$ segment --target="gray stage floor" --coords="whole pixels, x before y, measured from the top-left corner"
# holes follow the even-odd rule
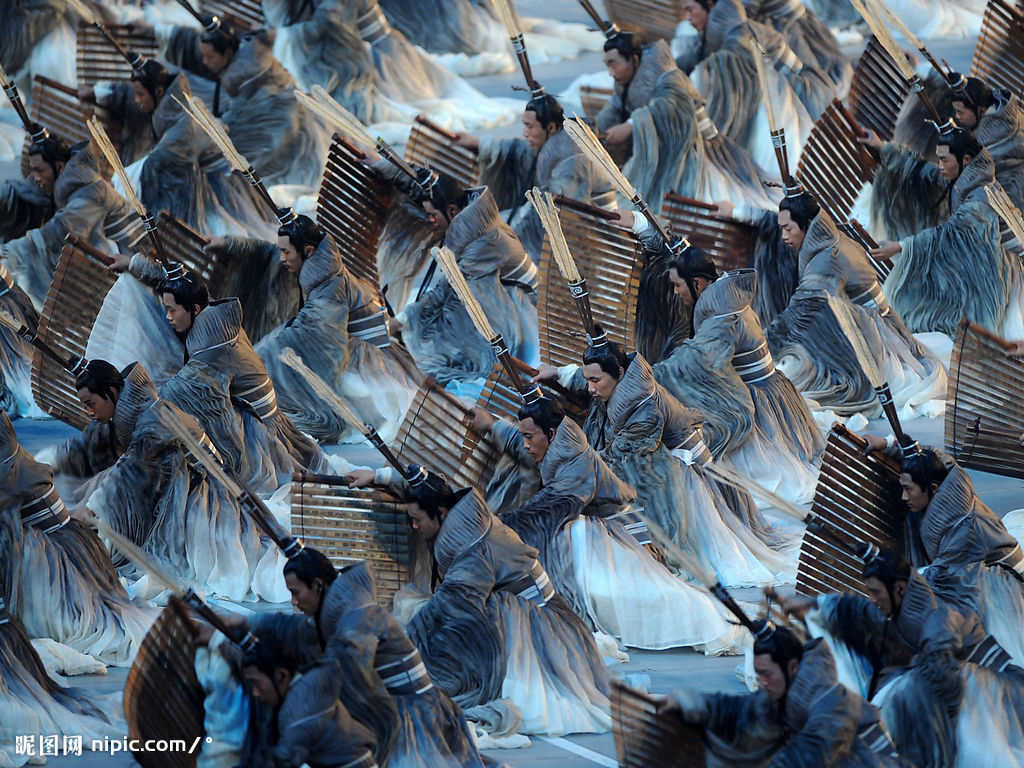
[[[652,692],[667,692],[679,686],[691,686],[702,690],[741,692],[745,690],[735,675],[737,657],[708,658],[688,651],[630,652],[630,662],[613,669],[615,675],[647,677]],[[490,752],[490,756],[515,768],[616,766],[612,735],[573,736],[562,739],[534,739],[530,749]],[[1024,482],[981,473],[972,473],[981,495],[1000,515],[1024,505]],[[592,53],[573,61],[535,66],[535,75],[553,94],[561,91],[579,74],[597,71],[601,68],[600,54]],[[580,6],[571,0],[517,0],[521,15],[549,17],[567,21],[587,21]],[[28,450],[35,451],[72,433],[60,423],[20,420],[16,425],[19,436]],[[49,758],[52,766],[83,768],[126,766],[134,763],[133,758],[123,754],[112,756],[87,752],[81,757]],[[931,46],[939,59],[945,58],[956,67],[968,67],[973,45],[962,41],[935,41]],[[511,96],[510,86],[521,81],[517,74],[474,78],[473,84],[488,95]],[[106,677],[74,678],[76,685],[104,692],[122,689],[126,675],[124,670],[112,670]],[[941,444],[942,420],[915,420],[907,425],[910,432],[924,443]],[[368,448],[346,448],[341,452],[351,461],[358,464],[377,464],[376,454]],[[513,124],[493,132],[500,135],[515,135],[519,128]],[[742,590],[736,595],[742,599],[758,600],[755,590]],[[876,422],[871,425],[882,434],[888,433],[888,428]],[[0,170],[4,177],[17,171],[9,166]],[[258,609],[273,609],[268,604]]]

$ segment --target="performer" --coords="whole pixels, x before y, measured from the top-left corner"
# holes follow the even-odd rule
[[[785,498],[798,503],[810,502],[817,480],[817,463],[825,444],[803,398],[785,375],[775,367],[764,331],[750,304],[757,287],[757,272],[747,269],[719,274],[713,260],[693,245],[672,263],[669,274],[675,294],[691,316],[692,335],[667,357],[653,366],[655,378],[682,402],[704,404],[701,400],[728,399],[751,400],[753,411],[753,425],[748,438],[724,455],[744,475]],[[708,392],[705,387],[722,369],[731,370],[740,378],[743,391],[736,396],[730,391]]]
[[[29,177],[22,179],[7,179],[0,186],[0,244],[22,237],[29,231],[45,224],[56,212],[52,195],[42,185],[48,182],[52,193],[53,177],[59,174],[40,153],[29,155]],[[61,151],[56,159],[55,166],[62,170],[70,156],[70,152],[62,141],[59,146]]]
[[[127,202],[118,194],[99,170],[104,163],[90,144],[77,144],[73,151],[59,138],[49,137],[33,145],[30,149],[35,180],[44,193],[52,196],[56,213],[39,228],[29,230],[23,236],[0,245],[0,257],[14,281],[27,294],[38,310],[43,306],[66,235],[72,231],[98,248],[111,239],[123,250],[131,250],[145,235],[144,227]]]
[[[774,150],[766,140],[767,134],[757,128],[763,123],[764,99],[770,98],[780,126],[802,146],[814,122],[837,94],[836,88],[814,61],[802,61],[777,31],[749,19],[740,0],[684,0],[682,7],[698,35],[688,40],[688,46],[676,60],[680,69],[692,77],[695,85],[707,100],[708,113],[721,131],[749,151],[754,160],[765,167],[772,167]],[[764,62],[766,81],[772,93],[762,95],[754,56],[762,56],[760,48],[765,50],[768,61]]]
[[[373,756],[374,739],[369,731],[354,721],[338,697],[341,672],[336,661],[325,660],[300,670],[293,650],[272,636],[258,638],[255,648],[246,654],[243,661],[245,678],[255,699],[273,710],[272,732],[266,752],[250,756],[252,765],[273,768],[299,768],[303,765],[325,765],[358,768],[378,768]]]
[[[189,27],[173,27],[167,46],[167,60],[198,76],[207,77],[215,81],[211,112],[222,119],[237,150],[259,169],[261,179],[268,185],[287,184],[315,187],[322,176],[330,137],[329,132],[319,119],[297,102],[295,95],[296,80],[274,56],[272,34],[260,29],[239,38],[231,27],[213,16],[202,31]]]
[[[746,762],[784,767],[809,765],[837,768],[902,765],[883,726],[878,709],[838,682],[833,658],[824,640],[818,639],[803,644],[788,627],[772,628],[768,623],[766,637],[754,640],[754,664],[762,690],[757,693],[742,695],[700,693],[691,689],[676,690],[660,710],[664,713],[678,715],[683,722],[701,728],[710,754],[724,763],[737,764]]]
[[[321,85],[344,107],[365,123],[411,120],[420,108],[437,118],[440,110],[445,122],[454,123],[457,128],[494,125],[512,120],[512,116],[501,104],[494,102],[410,44],[403,34],[391,28],[376,0],[317,0],[297,8],[284,0],[268,0],[263,7],[269,25],[275,28],[274,53],[295,76],[301,89],[307,92],[314,85]]]
[[[799,283],[785,310],[766,328],[770,348],[781,369],[811,402],[838,414],[875,413],[877,408],[873,384],[858,357],[858,347],[868,358],[867,363],[889,382],[897,408],[912,417],[917,412],[934,413],[946,390],[946,374],[939,360],[910,333],[896,310],[890,306],[862,247],[839,231],[829,215],[821,209],[815,197],[790,178],[784,199],[779,206],[777,219],[784,243],[799,254]],[[729,212],[728,204],[718,203],[721,210]]]
[[[1024,615],[1024,557],[1020,545],[1008,531],[1002,521],[976,494],[971,479],[959,465],[942,457],[936,450],[929,448],[902,460],[902,451],[881,438],[869,434],[866,438],[870,449],[885,451],[902,463],[900,483],[907,508],[905,535],[911,564],[921,569],[938,597],[963,613],[974,612],[980,617],[986,629],[1007,651],[1019,666],[1024,661],[1024,637],[1019,631]]]
[[[632,157],[623,170],[652,209],[660,211],[664,194],[670,190],[699,199],[718,199],[723,191],[760,206],[770,199],[760,182],[764,174],[747,151],[718,129],[705,110],[703,98],[686,75],[675,66],[666,43],[659,41],[641,47],[632,34],[610,27],[606,31],[604,62],[615,81],[615,92],[595,120],[607,144],[631,147]]]
[[[30,734],[35,736],[82,737],[83,748],[90,748],[94,739],[102,743],[106,739],[120,742],[126,729],[123,720],[118,720],[106,704],[95,701],[81,690],[64,688],[49,677],[38,654],[18,619],[10,614],[6,602],[6,588],[0,591],[0,761],[7,765],[22,765],[26,758],[16,751],[18,738]],[[6,549],[0,547],[0,574],[7,573]]]
[[[501,333],[514,357],[530,364],[536,363],[539,352],[536,299],[539,272],[513,230],[500,217],[495,199],[488,187],[466,188],[450,177],[421,169],[417,172],[422,180],[421,204],[435,230],[443,235],[443,242],[455,255],[459,267],[481,305],[487,307],[488,317],[496,332]],[[418,299],[397,313],[391,325],[393,331],[401,330],[403,339],[421,371],[435,377],[440,384],[486,377],[494,364],[494,354],[488,343],[475,330],[465,309],[447,282],[438,276],[421,293]],[[373,166],[399,187],[419,195],[408,178],[384,161],[378,161]]]
[[[375,758],[384,765],[402,767],[422,766],[475,767],[483,763],[460,707],[433,684],[419,654],[396,620],[378,604],[374,575],[366,561],[337,570],[321,552],[308,547],[287,562],[284,571],[293,604],[303,616],[268,613],[255,616],[248,622],[262,638],[273,634],[298,653],[300,662],[313,659],[333,660],[339,664],[340,698],[355,720],[373,732],[376,740]]]
[[[772,28],[783,36],[786,42],[800,60],[815,64],[830,80],[836,88],[837,96],[842,97],[849,91],[853,76],[853,69],[848,59],[842,52],[839,44],[829,26],[820,19],[813,8],[807,6],[797,0],[746,0],[743,4],[747,14],[752,20]]]
[[[955,121],[959,127],[972,133],[982,147],[988,150],[994,162],[996,180],[1019,209],[1024,205],[1024,117],[1021,113],[1018,98],[1007,89],[992,89],[983,80],[950,72],[952,99]]]
[[[995,184],[993,156],[967,131],[947,125],[941,130],[936,149],[939,165],[930,165],[901,147],[882,143],[874,133],[861,140],[881,155],[881,164],[874,181],[873,211],[878,211],[906,194],[907,189],[920,189],[932,201],[949,195],[949,218],[937,226],[918,230],[889,229],[889,236],[901,239],[881,242],[870,254],[877,259],[893,259],[894,265],[886,286],[894,308],[913,332],[938,331],[953,335],[962,316],[1008,338],[1020,337],[1024,327],[1024,306],[1020,260],[1004,248],[999,218],[988,202],[984,187]]]
[[[457,144],[476,150],[480,182],[492,191],[499,209],[512,209],[508,220],[534,262],[540,263],[544,232],[536,212],[526,200],[525,193],[535,187],[545,191],[604,208],[615,208],[616,202],[610,183],[579,150],[562,128],[564,116],[562,107],[553,96],[542,93],[531,98],[523,111],[523,133],[521,139],[479,138],[469,133],[458,133]]]
[[[5,457],[0,467],[0,536],[8,555],[11,606],[33,637],[51,638],[108,665],[129,667],[155,614],[143,603],[129,600],[101,541],[89,527],[76,519],[72,519],[52,483],[53,469],[40,463],[21,447],[7,414],[0,411],[0,452]]]
[[[112,267],[116,270],[126,267],[132,276],[159,291],[169,326],[176,338],[184,342],[184,366],[161,386],[161,394],[198,419],[224,458],[253,489],[273,493],[279,486],[290,482],[291,474],[298,468],[325,473],[329,468],[325,455],[316,443],[297,429],[289,417],[278,408],[276,393],[263,361],[256,353],[242,325],[242,305],[236,297],[210,301],[206,285],[200,277],[186,271],[179,265],[172,265],[170,274],[162,266],[140,254],[129,257],[117,255]],[[215,407],[215,403],[199,395],[207,386],[225,383],[239,421],[227,418]],[[139,312],[137,329],[160,335],[164,327],[147,329]]]
[[[111,424],[122,454],[113,467],[95,477],[88,486],[85,515],[96,514],[108,525],[165,563],[185,582],[199,585],[234,602],[244,600],[250,591],[274,602],[283,598],[283,583],[274,571],[277,551],[261,540],[249,517],[240,511],[237,500],[218,482],[192,466],[183,449],[162,420],[161,409],[209,443],[195,419],[161,398],[143,367],[136,362],[120,372],[104,360],[91,360],[75,381],[80,398],[93,419]],[[65,455],[74,447],[67,445]]]
[[[338,442],[350,429],[328,404],[324,403],[294,370],[279,361],[280,351],[289,346],[326,381],[331,383],[367,424],[373,424],[386,441],[393,438],[418,388],[420,375],[406,352],[390,342],[387,317],[377,290],[352,275],[344,265],[335,240],[306,216],[299,216],[279,227],[277,244],[285,270],[298,275],[304,301],[296,316],[261,339],[255,347],[277,389],[279,405],[299,429],[324,442]],[[254,258],[252,251],[275,247],[265,242],[241,239],[228,244],[242,258]]]
[[[602,632],[616,637],[624,646],[655,649],[692,646],[711,656],[733,649],[734,634],[711,597],[672,575],[643,545],[652,542],[645,524],[635,516],[637,492],[618,478],[587,441],[585,433],[552,400],[542,398],[519,409],[517,425],[495,418],[480,408],[474,410],[474,424],[516,462],[521,471],[540,474],[541,491],[521,507],[503,515],[502,520],[530,546],[537,549],[558,593],[571,603],[578,614]]]
[[[788,566],[784,558],[764,545],[730,508],[719,488],[708,478],[701,466],[712,458],[701,434],[702,415],[682,405],[656,382],[650,364],[639,354],[626,355],[617,344],[606,339],[595,341],[584,353],[583,366],[541,367],[537,380],[556,378],[573,391],[591,394],[591,406],[584,428],[588,440],[618,477],[634,487],[647,516],[659,525],[678,546],[714,569],[723,586],[748,586],[774,583]]]
[[[130,77],[137,107],[152,117],[152,132],[157,144],[126,170],[148,211],[168,210],[194,228],[217,235],[267,231],[267,225],[262,216],[259,201],[249,184],[239,176],[232,174],[221,153],[209,138],[185,112],[182,103],[192,92],[188,76],[184,71],[173,75],[156,60],[146,60]]]
[[[1019,725],[1024,709],[1024,670],[1012,665],[1009,655],[984,630],[976,614],[959,612],[938,599],[923,576],[912,570],[904,558],[889,549],[867,556],[863,572],[868,598],[850,594],[824,595],[814,598],[781,598],[780,605],[789,615],[807,613],[843,648],[852,649],[870,677],[872,690],[860,692],[879,701],[887,727],[901,756],[918,766],[979,765],[999,754],[1016,754],[1024,738]]]

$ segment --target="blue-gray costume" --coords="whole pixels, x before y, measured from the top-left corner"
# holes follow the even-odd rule
[[[872,691],[862,690],[863,695],[875,696],[900,755],[918,766],[969,765],[978,751],[996,747],[987,740],[964,738],[969,729],[960,726],[980,720],[1019,722],[1024,715],[1024,670],[1016,666],[994,638],[986,632],[974,612],[961,612],[938,599],[924,577],[912,571],[899,607],[887,618],[864,597],[852,595],[826,595],[818,598],[817,617],[824,629],[854,653],[875,685]],[[1001,729],[1010,748],[1021,748],[1012,727]]]
[[[878,709],[837,681],[835,662],[825,643],[819,639],[806,643],[799,669],[789,682],[785,698],[780,702],[773,702],[764,691],[745,695],[717,694],[691,694],[679,697],[685,720],[703,727],[709,767],[716,768],[727,766],[769,766],[775,768],[864,768],[902,765],[885,731]]]
[[[128,600],[106,549],[93,530],[80,521],[72,519],[52,483],[53,469],[39,462],[21,447],[8,416],[0,411],[0,511],[0,546],[9,554],[5,561],[10,570],[3,579],[12,586],[8,594],[13,609],[33,637],[51,638],[110,665],[130,666],[155,614],[147,605]]]

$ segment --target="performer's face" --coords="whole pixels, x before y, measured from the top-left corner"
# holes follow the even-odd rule
[[[57,175],[51,165],[42,158],[42,155],[29,155],[29,166],[32,178],[44,193],[52,195]],[[64,162],[57,162],[58,170],[62,170],[64,166]]]
[[[203,65],[213,73],[219,75],[225,70],[232,59],[235,52],[229,48],[223,53],[219,53],[211,43],[200,42],[200,50]]]
[[[180,334],[187,333],[192,326],[193,319],[189,309],[178,303],[172,293],[167,292],[162,294],[162,302],[165,309],[165,315],[169,324],[175,332]]]
[[[442,232],[446,231],[450,223],[448,216],[442,211],[438,209],[429,201],[423,201],[422,206],[427,215],[431,225],[434,230]]]
[[[588,391],[592,397],[599,399],[603,402],[607,402],[617,385],[618,380],[607,373],[597,363],[593,363],[583,366],[583,374],[588,386]],[[620,367],[620,379],[623,372]]]
[[[633,78],[638,64],[637,56],[624,57],[618,50],[613,50],[604,52],[603,60],[610,74],[617,85],[624,86],[629,84]]]
[[[672,268],[669,272],[669,278],[673,286],[673,293],[681,299],[685,305],[693,304],[693,298],[685,279],[681,277],[676,269]],[[699,277],[695,277],[693,280],[697,297],[699,298],[709,283],[705,278]]]
[[[415,502],[409,502],[407,505],[407,513],[410,519],[411,527],[425,538],[429,540],[436,538],[440,531],[441,524],[441,520],[433,518]]]
[[[707,24],[708,12],[695,0],[683,0],[682,5],[682,9],[685,13],[687,19],[694,28],[698,31],[703,31]]]
[[[550,441],[547,434],[534,422],[532,418],[527,418],[520,421],[518,425],[519,430],[523,437],[525,449],[538,465],[544,458],[550,445]]]
[[[107,399],[98,394],[84,388],[78,391],[79,398],[91,418],[101,423],[109,423],[114,415],[116,399]],[[115,394],[118,390],[114,390]]]
[[[291,595],[291,601],[293,608],[307,615],[315,615],[319,609],[325,587],[322,579],[315,579],[312,586],[306,584],[293,573],[285,574],[286,587]]]
[[[523,122],[523,138],[531,148],[538,150],[545,144],[547,140],[554,131],[554,126],[549,124],[547,129],[538,121],[536,112],[531,110],[524,111]]]
[[[900,474],[900,484],[902,491],[902,499],[910,510],[914,512],[924,512],[929,505],[933,494],[937,491],[937,485],[933,484],[929,489],[924,489],[915,483],[907,473]]]
[[[961,172],[961,167],[955,156],[950,151],[949,145],[937,145],[936,152],[940,173],[945,180],[951,182],[956,180],[959,176]],[[965,154],[964,159],[965,166],[969,162],[971,158]]]
[[[281,253],[280,263],[289,272],[295,274],[301,271],[303,260],[289,238],[278,236],[278,246]]]
[[[754,656],[754,669],[761,687],[772,701],[779,701],[785,696],[787,689],[787,680],[780,665],[773,661],[770,654],[759,654]],[[795,675],[799,667],[799,662],[792,659],[789,663],[790,680]]]
[[[953,101],[952,106],[954,110],[954,118],[957,124],[962,128],[968,130],[974,130],[978,124],[978,119],[974,112],[962,101]]]
[[[894,584],[894,591],[895,605],[890,598],[889,592],[885,584],[876,577],[868,577],[864,582],[865,590],[870,600],[886,618],[891,616],[894,610],[900,607],[907,582],[899,581]]]
[[[143,85],[136,81],[131,81],[131,85],[134,93],[136,104],[142,112],[149,114],[153,112],[157,105],[157,101],[153,96]],[[157,92],[161,96],[164,90],[158,87]]]
[[[244,672],[246,681],[250,684],[252,694],[255,699],[268,706],[274,708],[280,705],[291,681],[291,676],[285,669],[279,669],[274,672],[277,684],[275,688],[275,680],[254,666],[247,666]]]
[[[784,243],[794,250],[798,251],[802,245],[806,232],[793,221],[790,210],[781,210],[778,214],[778,222]]]

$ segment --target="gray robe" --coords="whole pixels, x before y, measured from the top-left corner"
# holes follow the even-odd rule
[[[691,40],[690,46],[676,61],[682,72],[691,73],[699,66],[709,114],[719,129],[741,146],[752,146],[752,132],[757,124],[756,115],[763,99],[750,43],[753,35],[774,62],[774,67],[789,85],[794,95],[806,108],[812,119],[817,119],[837,93],[836,88],[814,61],[801,60],[778,31],[749,19],[740,0],[718,0],[709,11],[706,26],[703,32]]]
[[[545,232],[533,207],[525,198],[525,193],[536,186],[543,191],[606,208],[614,204],[614,194],[610,183],[578,149],[566,132],[560,129],[537,151],[520,138],[499,140],[489,137],[482,137],[477,159],[481,183],[492,191],[499,209],[511,209],[509,221],[531,258],[539,264]]]
[[[12,585],[9,596],[11,606],[33,637],[51,638],[110,665],[129,667],[155,614],[145,603],[130,601],[117,575],[104,544],[89,526],[72,518],[52,483],[53,469],[37,461],[19,445],[10,420],[0,412],[0,440],[4,455],[10,456],[0,471],[0,547],[8,551],[7,566],[10,570],[0,579]]]
[[[998,90],[997,102],[982,115],[974,131],[975,138],[991,154],[995,167],[995,178],[1018,209],[1024,207],[1024,114],[1022,114],[1018,97],[1005,90]]]
[[[42,309],[67,234],[73,232],[97,247],[105,248],[108,240],[113,240],[122,251],[132,251],[145,236],[144,226],[134,211],[103,176],[99,169],[107,164],[90,144],[72,156],[55,182],[53,197],[56,213],[43,226],[27,231],[24,236],[0,246],[0,254],[15,283],[23,289],[38,309]]]
[[[20,238],[30,230],[41,226],[52,217],[55,211],[53,199],[48,195],[31,179],[12,179],[4,182],[0,189],[0,243]]]
[[[534,550],[492,514],[477,491],[468,489],[447,514],[432,548],[442,581],[428,603],[409,621],[408,636],[420,650],[434,683],[464,707],[485,704],[499,698],[510,661],[509,652],[529,653],[536,657],[544,678],[542,684],[549,695],[569,697],[586,707],[608,707],[608,679],[592,635],[563,598],[555,592]],[[521,635],[520,622],[529,622],[532,650],[517,650],[511,639]]]
[[[695,91],[685,75],[677,69],[664,40],[644,46],[639,65],[630,83],[624,87],[616,84],[612,97],[596,116],[597,126],[602,131],[630,120],[633,126],[632,157],[622,170],[653,211],[660,211],[665,193],[672,190],[691,197],[696,193],[702,159],[703,144],[696,117],[699,105],[694,99]]]
[[[913,332],[938,331],[954,335],[962,316],[998,333],[1006,315],[1014,281],[1021,279],[1019,259],[1006,251],[999,218],[988,203],[984,187],[995,183],[995,167],[991,154],[985,149],[963,169],[950,191],[950,217],[941,224],[902,238],[902,253],[895,257],[894,266],[886,282],[886,294],[891,297],[893,307]],[[938,167],[927,165],[904,149],[893,145],[884,145],[881,158],[895,196],[899,178],[923,177],[939,181]],[[875,196],[887,201],[892,198],[877,190]]]
[[[443,241],[452,252],[475,298],[484,309],[494,332],[501,333],[513,356],[528,362],[538,354],[536,294],[538,271],[512,229],[500,218],[495,200],[488,187],[478,189],[470,203],[453,218]],[[420,369],[444,384],[452,380],[467,380],[488,375],[494,363],[494,353],[472,324],[467,312],[443,275],[435,274],[433,283],[419,299],[405,308],[399,317],[404,316],[403,339]]]
[[[375,741],[370,731],[354,721],[337,696],[342,672],[334,660],[324,660],[303,669],[293,679],[277,712],[272,726],[275,737],[267,753],[254,756],[254,765],[263,768],[299,768],[305,764],[313,768],[328,768],[351,765],[355,768],[375,768],[372,752]]]
[[[276,388],[279,405],[301,430],[320,440],[336,443],[351,428],[333,409],[316,394],[302,377],[278,358],[284,347],[292,347],[308,366],[338,392],[363,419],[383,432],[392,427],[396,430],[418,385],[419,375],[405,352],[390,344],[385,314],[376,291],[347,271],[332,236],[326,234],[313,254],[304,261],[298,276],[305,300],[296,316],[261,339],[256,346],[256,352],[263,360]],[[363,394],[357,394],[343,378],[347,375],[360,378]]]
[[[957,748],[956,717],[964,702],[965,681],[981,667],[1001,679],[1005,698],[1000,702],[1014,720],[1024,705],[1024,670],[1012,665],[1010,657],[985,630],[974,612],[962,613],[938,599],[922,575],[912,572],[896,616],[886,617],[864,597],[849,595],[826,595],[818,598],[818,615],[825,630],[857,654],[877,682],[870,696],[898,675],[901,679],[883,705],[883,716],[901,755],[917,766],[939,766],[955,764]]]
[[[718,694],[694,694],[679,702],[686,708],[690,718],[697,718],[703,723],[709,768],[768,766],[775,768],[846,768],[901,765],[882,726],[878,709],[837,682],[834,659],[822,640],[813,640],[805,645],[803,657],[782,703],[772,702],[764,692],[744,695]]]
[[[248,35],[243,38],[237,53],[217,81],[231,100],[223,115],[223,121],[235,146],[257,170],[266,185],[289,184],[314,187],[319,183],[325,165],[330,133],[318,117],[299,104],[295,95],[295,80],[273,55],[267,33],[261,32]]]

